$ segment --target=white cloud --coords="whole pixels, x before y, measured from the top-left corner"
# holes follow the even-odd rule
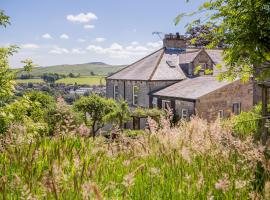
[[[73,49],[72,49],[71,53],[76,54],[84,54],[87,52],[85,51],[80,48],[75,48]]]
[[[134,42],[131,42],[131,45],[135,46],[140,44],[136,41],[132,41]]]
[[[69,36],[66,34],[62,34],[60,37],[60,39],[69,39]]]
[[[126,50],[134,52],[138,52],[143,51],[141,52],[149,51],[149,49],[143,46],[135,46],[137,47],[132,46],[128,46],[127,48],[126,46]]]
[[[149,42],[148,41],[147,46],[154,48],[157,48],[162,47],[163,42],[161,41],[157,41],[159,42]]]
[[[47,39],[52,39],[52,36],[48,33],[45,34],[44,35],[43,33],[42,38]]]
[[[95,27],[95,25],[84,25],[84,29],[94,29]]]
[[[100,37],[99,37],[94,40],[97,42],[103,42],[107,39]]]
[[[146,48],[148,47],[140,46],[130,46],[124,47],[121,45],[117,43],[112,43],[109,47],[105,48],[95,45],[89,45],[87,48],[87,50],[92,51],[99,54],[105,54],[112,58],[130,58],[134,56],[142,56],[148,54],[146,53],[150,53],[150,49]]]
[[[89,12],[87,13],[81,13],[77,15],[71,15],[71,14],[66,17],[68,21],[82,23],[86,23],[93,20],[97,20],[97,16],[93,13]]]
[[[19,46],[23,49],[35,50],[40,48],[40,46],[36,44],[23,44]]]
[[[86,40],[81,38],[77,39],[77,41],[81,43],[87,42],[86,41]]]
[[[50,54],[68,54],[69,52],[69,50],[65,48],[57,47],[59,46],[54,46],[52,50],[49,51]]]

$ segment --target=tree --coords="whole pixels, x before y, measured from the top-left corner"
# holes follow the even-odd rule
[[[188,14],[186,13],[182,13],[174,20],[177,25],[182,18],[182,17],[200,14],[199,18],[188,25],[190,26],[206,24],[211,28],[213,33],[213,38],[208,46],[209,47],[216,47],[222,40],[226,45],[224,49],[224,60],[227,68],[226,72],[221,74],[219,78],[228,78],[233,79],[237,77],[247,80],[256,73],[256,79],[265,79],[269,77],[270,73],[270,0],[210,0],[212,1],[207,1],[202,5],[199,8],[196,12]],[[205,16],[200,16],[205,12]]]
[[[0,26],[4,26],[5,27],[10,24],[10,17],[6,15],[5,14],[3,10],[0,10]]]
[[[190,45],[201,48],[201,47],[205,47],[210,44],[214,37],[213,34],[213,27],[206,24],[202,25],[192,26],[188,28],[185,34],[185,38],[189,41]],[[217,48],[223,48],[224,46],[223,40],[222,42],[221,40],[219,44],[217,44]]]
[[[107,115],[107,119],[106,120],[111,122],[115,124],[119,127],[122,132],[124,123],[128,122],[131,118],[131,112],[127,103],[124,99],[121,99],[118,103],[117,101],[117,105],[112,112]]]
[[[31,59],[27,59],[20,62],[24,64],[23,68],[25,69],[23,70],[27,72],[29,77],[30,77],[30,72],[34,69],[32,68],[36,66],[36,63],[35,65]]]
[[[95,94],[94,94],[88,97],[82,97],[74,103],[74,105],[75,109],[84,113],[84,120],[86,125],[90,125],[91,126],[92,134],[93,138],[95,138],[97,132],[103,127],[106,121],[108,113],[109,114],[116,108],[116,104],[114,100],[110,99],[103,98]]]

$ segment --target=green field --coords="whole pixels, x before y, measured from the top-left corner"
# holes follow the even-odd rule
[[[80,85],[86,84],[89,85],[99,85],[100,83],[105,84],[105,80],[104,76],[84,76],[86,77],[70,78],[66,78],[57,80],[56,83],[74,84],[76,83]]]
[[[16,81],[15,79],[16,83],[44,83],[43,79],[16,79]]]
[[[45,67],[35,67],[31,73],[31,75],[36,76],[40,76],[44,74],[45,73],[53,73],[64,74],[66,75],[70,73],[79,74],[83,76],[88,76],[92,74],[90,73],[94,73],[95,75],[99,75],[106,76],[111,73],[115,72],[123,68],[125,66],[121,65],[110,65],[103,63],[87,63],[85,64],[65,65],[61,65]],[[19,76],[26,73],[21,69],[17,69],[18,71],[18,76]]]
[[[65,78],[57,80],[56,83],[73,84],[78,83],[76,84],[83,85],[85,84],[90,85],[99,85],[100,83],[105,85],[105,77],[103,76],[81,76],[83,77],[73,78]],[[19,83],[43,83],[45,82],[41,79],[17,79],[16,82]]]

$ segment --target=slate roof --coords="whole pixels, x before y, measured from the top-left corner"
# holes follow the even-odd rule
[[[107,79],[118,80],[151,80],[155,81],[162,80],[183,80],[187,78],[183,70],[180,66],[180,64],[184,64],[192,62],[196,57],[203,49],[186,49],[186,52],[180,49],[168,49],[163,47],[157,51],[128,66],[125,68],[107,77]],[[217,64],[222,62],[222,50],[205,50],[213,61]],[[220,72],[225,70],[218,70],[214,68],[214,75]]]
[[[162,48],[157,51],[132,64],[106,78],[108,79],[125,80],[182,80],[186,78],[185,74],[179,66],[178,55],[182,52],[178,49],[168,49]]]
[[[176,83],[172,85],[151,94],[154,96],[159,96],[170,97],[186,99],[195,100],[209,93],[228,85],[232,83],[233,82],[225,81],[220,82],[213,76],[204,76],[200,77],[189,79],[184,80]]]

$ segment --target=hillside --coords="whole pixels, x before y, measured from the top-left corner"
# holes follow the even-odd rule
[[[44,67],[38,67],[34,68],[31,74],[35,76],[39,76],[45,73],[53,73],[66,74],[73,73],[77,74],[79,73],[82,75],[88,75],[92,72],[97,75],[103,75],[105,76],[109,74],[117,71],[126,66],[122,65],[109,65],[105,63],[99,62],[94,62],[92,63],[79,64],[71,65],[60,65]],[[22,72],[23,74],[23,69],[19,69],[19,73],[17,74],[20,76]]]

